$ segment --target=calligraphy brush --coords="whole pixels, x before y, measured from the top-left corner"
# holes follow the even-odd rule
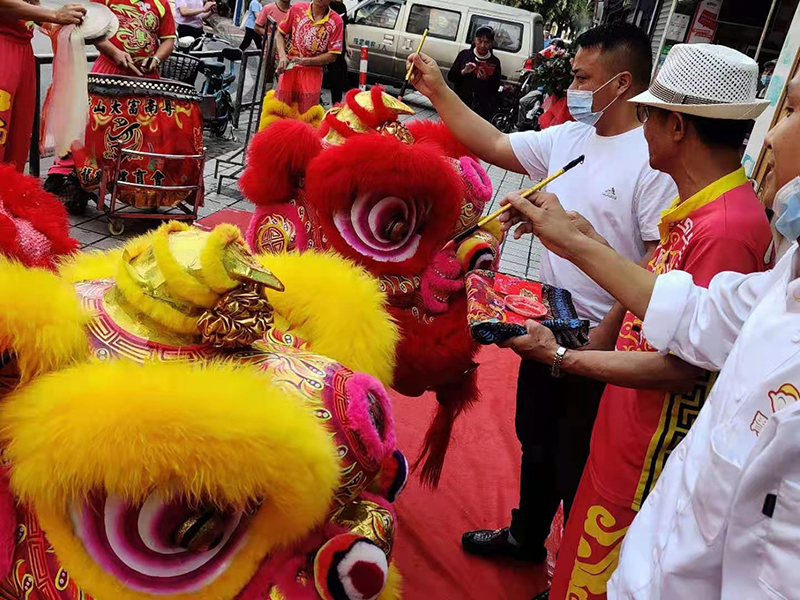
[[[412,63],[409,67],[403,84],[399,93],[398,100],[402,100],[407,89],[412,73],[414,67]],[[428,34],[428,29],[426,28],[423,33],[416,52],[417,56],[421,51],[424,43]]]
[[[489,215],[481,219],[475,224],[459,234],[444,246],[446,248],[460,243],[469,237],[489,222],[493,220],[511,208],[512,204],[507,204]],[[584,162],[586,156],[582,155],[575,159],[558,171],[520,194],[523,198],[527,198],[543,188],[548,184],[568,171],[578,165]]]

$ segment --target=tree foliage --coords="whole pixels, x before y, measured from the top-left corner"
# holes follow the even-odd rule
[[[589,0],[494,0],[500,3],[525,9],[542,15],[546,24],[556,23],[561,31],[569,26],[574,35],[590,27],[593,1]]]

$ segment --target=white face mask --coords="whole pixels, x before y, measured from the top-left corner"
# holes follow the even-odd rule
[[[613,77],[607,82],[594,91],[567,89],[567,104],[571,115],[576,121],[584,123],[590,126],[594,126],[600,119],[604,113],[620,96],[616,96],[607,106],[597,112],[593,112],[593,98],[595,94],[620,76],[621,72]]]
[[[778,191],[773,202],[773,210],[778,219],[775,222],[775,226],[779,233],[789,240],[794,241],[800,238],[800,177],[797,177],[789,182]]]

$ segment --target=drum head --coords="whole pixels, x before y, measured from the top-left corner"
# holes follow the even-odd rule
[[[94,43],[104,40],[114,35],[117,31],[119,27],[119,22],[117,16],[105,5],[94,2],[90,2],[86,6],[86,14],[82,23],[79,28],[84,38],[87,42]]]

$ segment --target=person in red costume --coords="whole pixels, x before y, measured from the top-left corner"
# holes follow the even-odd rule
[[[119,20],[119,28],[114,36],[95,45],[101,54],[93,65],[92,73],[137,76],[156,79],[160,78],[160,65],[172,53],[176,37],[176,28],[170,4],[167,0],[94,0],[109,7]],[[76,168],[71,154],[54,161],[44,185],[46,190],[67,198],[71,195],[65,185]],[[85,200],[78,202],[67,201],[68,209],[76,214],[82,213],[85,207]],[[70,181],[69,185],[79,186],[77,181]]]
[[[80,24],[86,11],[82,5],[73,3],[57,8],[43,7],[20,0],[0,0],[0,162],[11,162],[20,173],[24,168],[30,146],[35,110],[35,66],[31,41],[35,23],[52,23],[61,25]]]
[[[176,35],[175,22],[169,2],[165,0],[94,0],[109,7],[119,20],[119,28],[116,34],[107,40],[95,45],[102,54],[95,63],[92,72],[99,73],[142,76],[152,78],[159,78],[159,66],[173,51]]]
[[[290,106],[296,104],[301,115],[319,103],[323,74],[322,67],[333,62],[343,49],[343,20],[335,11],[330,9],[331,0],[314,0],[310,3],[304,2],[292,5],[283,21],[279,24],[276,39],[279,58],[277,71],[281,74],[275,96],[279,100]],[[286,48],[287,38],[289,42],[288,52]]]

